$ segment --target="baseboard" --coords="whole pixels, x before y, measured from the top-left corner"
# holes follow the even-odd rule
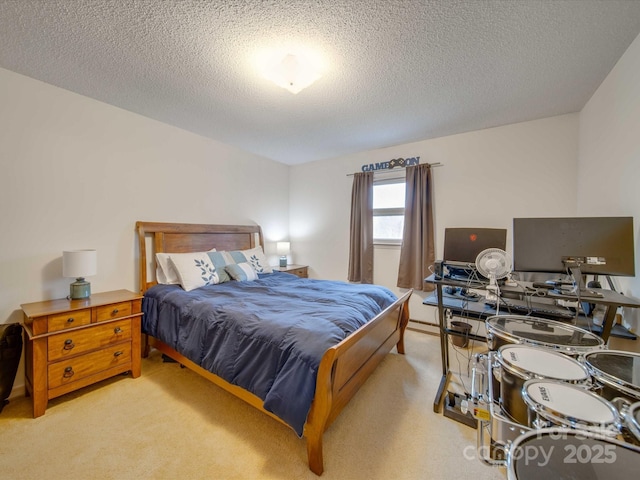
[[[419,320],[410,319],[408,324],[407,329],[418,332],[438,336],[439,334],[439,327],[436,323],[427,322]]]

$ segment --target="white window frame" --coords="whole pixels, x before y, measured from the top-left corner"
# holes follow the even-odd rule
[[[373,216],[404,216],[405,208],[401,207],[402,208],[373,208]],[[401,246],[402,242],[402,239],[380,238],[375,238],[375,235],[373,241],[374,245],[380,245]],[[393,178],[374,180],[374,186],[381,185],[401,183],[405,182],[405,177],[395,177]]]

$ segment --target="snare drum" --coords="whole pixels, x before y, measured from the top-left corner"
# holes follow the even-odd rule
[[[507,479],[512,480],[536,480],[540,478],[557,479],[627,480],[636,478],[640,469],[640,448],[611,438],[584,431],[558,428],[533,430],[517,438],[510,447],[507,453]]]
[[[596,382],[602,386],[599,392],[602,396],[611,401],[617,397],[624,399],[627,404],[631,404],[640,401],[640,354],[626,351],[608,350],[592,352],[585,355],[584,360],[585,364]]]
[[[528,425],[528,409],[522,398],[522,391],[525,381],[536,378],[552,380],[589,386],[590,376],[586,367],[577,360],[569,356],[547,349],[525,345],[504,345],[498,350],[497,360],[500,365],[500,403],[506,414],[521,424]]]
[[[522,391],[523,400],[529,408],[529,416],[528,425],[532,428],[563,427],[579,429],[614,437],[619,434],[619,426],[620,420],[618,412],[612,404],[602,397],[584,388],[574,385],[561,382],[537,379],[526,381]]]
[[[528,316],[508,315],[491,316],[486,320],[487,340],[489,350],[494,351],[507,344],[525,344],[544,347],[576,357],[595,350],[602,350],[606,348],[603,339],[595,334],[573,325],[556,321]]]

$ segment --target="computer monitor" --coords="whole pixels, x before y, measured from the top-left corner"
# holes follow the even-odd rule
[[[483,228],[445,228],[443,262],[450,265],[470,265],[475,266],[475,262],[479,253],[488,248],[497,248],[505,250],[507,233],[507,229]]]
[[[576,267],[584,274],[619,276],[635,276],[634,238],[633,217],[588,217],[552,218],[513,218],[513,249],[514,271],[535,272],[566,273]]]

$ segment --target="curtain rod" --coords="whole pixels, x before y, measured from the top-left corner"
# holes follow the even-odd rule
[[[398,173],[406,170],[385,169],[383,170],[376,170],[372,172],[375,174],[379,174]],[[444,165],[440,162],[436,162],[436,163],[429,164],[431,168],[432,167],[439,167]],[[345,176],[353,176],[356,174],[354,173],[350,173],[352,174],[348,174]]]

